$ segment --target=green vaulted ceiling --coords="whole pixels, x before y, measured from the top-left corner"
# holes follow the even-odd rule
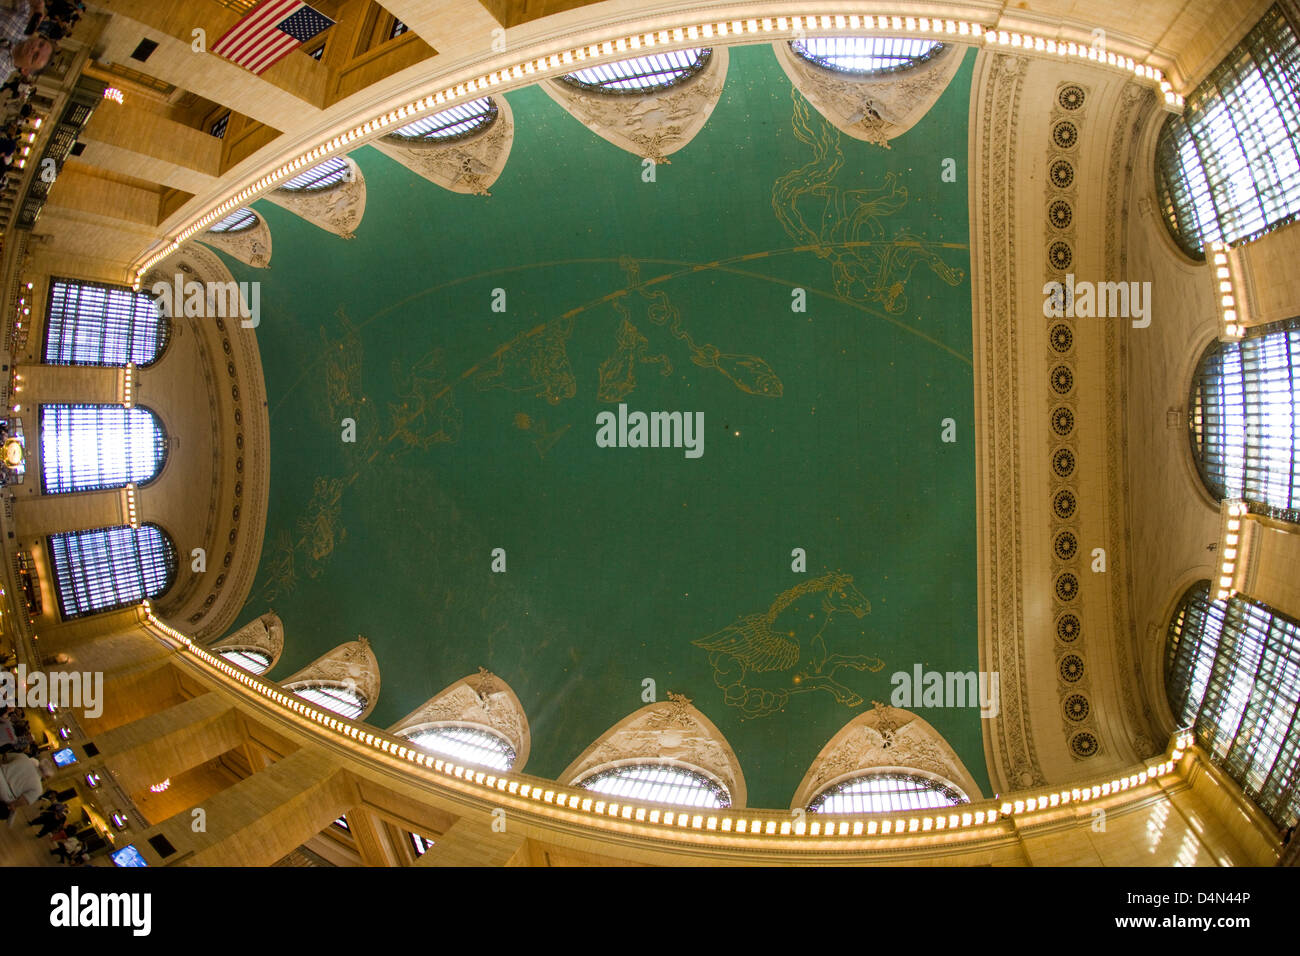
[[[643,681],[689,696],[730,741],[744,770],[752,806],[786,806],[816,753],[849,719],[891,696],[891,673],[978,669],[972,344],[966,175],[944,182],[943,158],[965,163],[971,55],[935,107],[887,150],[842,136],[796,94],[769,47],[734,48],[724,92],[705,128],[647,183],[640,160],[591,133],[536,87],[507,94],[517,128],[508,164],[487,198],[448,193],[369,147],[352,154],[367,179],[367,210],[353,241],[343,241],[266,202],[256,205],[275,235],[273,267],[265,272],[226,259],[238,279],[263,281],[259,337],[271,422],[271,501],[261,567],[240,623],[274,607],[285,623],[286,650],[272,677],[284,678],[337,644],[366,635],[380,662],[383,689],[370,722],[387,727],[450,683],[485,666],[510,684],[526,709],[533,737],[527,772],[554,778],[607,728],[643,704]],[[690,459],[681,448],[598,448],[596,416],[622,403],[630,410],[703,413],[703,455]],[[978,709],[920,708],[984,788],[988,788]],[[737,659],[780,635],[799,648],[743,675]],[[820,630],[828,652],[847,663],[822,662],[813,637]],[[792,571],[792,549],[806,550],[807,572]],[[491,553],[504,548],[507,572],[493,574]],[[806,289],[806,312],[792,311],[793,289]],[[342,419],[356,420],[356,442],[343,442]],[[945,418],[954,419],[956,442],[940,441]]]

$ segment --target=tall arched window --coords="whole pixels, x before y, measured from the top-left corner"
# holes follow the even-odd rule
[[[147,366],[157,362],[168,342],[170,326],[150,296],[127,288],[55,278],[51,282],[42,362],[54,365]]]
[[[259,220],[257,214],[247,207],[244,207],[236,210],[209,228],[207,232],[218,234],[233,234],[243,232],[254,228]]]
[[[808,805],[809,812],[852,814],[932,809],[947,807],[969,802],[968,797],[954,785],[932,778],[900,771],[886,771],[865,773],[833,785],[820,792]]]
[[[680,84],[703,70],[712,54],[708,48],[694,48],[633,58],[583,69],[561,76],[560,80],[572,86],[589,91],[610,94],[641,94],[669,89]]]
[[[1189,403],[1192,445],[1198,468],[1208,490],[1217,498],[1245,498],[1252,511],[1300,523],[1300,460],[1296,459],[1300,438],[1300,406],[1297,401],[1300,378],[1300,319],[1258,328],[1240,342],[1215,342],[1207,349],[1195,373]]]
[[[128,606],[164,595],[173,582],[177,571],[177,552],[169,536],[155,524],[137,528],[122,526],[79,532],[51,534],[47,539],[61,611],[65,620]]]
[[[602,794],[628,799],[690,807],[725,809],[731,806],[731,796],[723,785],[697,771],[676,765],[644,763],[614,767],[599,771],[578,782],[577,786]]]
[[[401,734],[414,746],[427,751],[502,771],[509,771],[514,765],[516,754],[510,744],[498,735],[477,727],[453,726],[442,726],[411,731]]]
[[[420,119],[397,130],[387,138],[394,141],[426,141],[443,143],[468,138],[484,131],[494,123],[498,114],[498,107],[491,98],[483,97],[450,108]]]
[[[823,68],[839,73],[861,76],[882,75],[908,69],[935,57],[944,49],[944,44],[936,41],[901,37],[855,36],[811,37],[804,40],[791,41],[790,45],[793,52],[805,60]]]
[[[1288,826],[1300,819],[1300,726],[1296,725],[1300,704],[1300,624],[1263,604],[1238,594],[1226,602],[1211,602],[1209,581],[1203,581],[1188,589],[1171,621],[1167,642],[1166,690],[1171,710],[1180,726],[1192,726],[1201,745],[1278,826]]]
[[[351,174],[349,164],[342,157],[331,157],[324,162],[290,179],[277,188],[283,191],[290,192],[322,192],[347,181]]]
[[[143,484],[153,479],[161,469],[167,457],[167,437],[153,412],[143,407],[127,408],[115,405],[42,405],[40,412],[43,491],[47,494],[120,488],[130,483]]]
[[[286,685],[285,689],[317,706],[348,719],[356,719],[364,712],[368,702],[365,697],[353,687],[340,683],[314,681],[300,684]]]
[[[1176,241],[1190,254],[1200,256],[1207,241],[1234,242],[1249,240],[1300,216],[1300,70],[1300,47],[1296,26],[1276,4],[1186,100],[1184,114],[1168,118],[1157,140],[1156,183],[1164,218]]]

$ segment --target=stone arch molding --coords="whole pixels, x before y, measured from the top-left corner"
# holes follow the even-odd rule
[[[218,654],[224,651],[259,651],[268,655],[271,660],[264,673],[268,673],[278,662],[284,646],[283,623],[275,611],[268,611],[228,636],[211,645],[210,650]]]
[[[556,79],[544,79],[538,84],[554,101],[599,136],[634,155],[660,163],[668,163],[667,157],[685,147],[705,125],[722,94],[728,68],[728,53],[725,47],[714,46],[704,69],[680,84],[665,90],[637,95],[609,95],[578,89]]]
[[[380,673],[377,659],[369,642],[364,636],[359,636],[357,640],[339,645],[281,682],[281,686],[287,689],[293,684],[314,683],[334,683],[352,687],[366,698],[366,707],[355,720],[361,721],[367,718],[376,705],[380,689]]]
[[[486,196],[505,167],[513,144],[514,123],[512,111],[503,97],[492,97],[498,111],[496,118],[486,130],[473,136],[448,142],[429,141],[401,141],[388,137],[375,140],[368,144],[423,178],[451,191],[464,194]]]
[[[530,752],[531,735],[527,717],[517,695],[501,678],[481,667],[479,673],[454,682],[391,727],[390,733],[402,735],[421,730],[452,726],[468,726],[490,731],[506,740],[516,754],[512,770],[521,771]]]
[[[364,176],[356,162],[349,157],[341,157],[349,168],[348,176],[341,182],[325,189],[298,191],[272,190],[261,197],[324,230],[351,240],[364,215],[367,197],[367,190]]]
[[[877,76],[856,77],[849,74],[839,74],[805,61],[791,50],[788,42],[782,41],[773,45],[778,61],[794,86],[829,123],[853,138],[888,148],[890,140],[908,131],[926,114],[946,89],[961,65],[966,47],[950,44],[933,58],[911,68]]]
[[[746,806],[747,790],[742,770],[733,750],[719,730],[683,695],[669,693],[668,700],[647,705],[634,712],[613,726],[566,768],[560,778],[561,783],[572,785],[596,772],[619,765],[647,762],[677,765],[701,771],[724,784],[730,794],[732,808],[739,809]]]
[[[907,710],[877,704],[874,708],[859,715],[843,727],[826,745],[812,763],[795,794],[790,808],[805,808],[818,793],[839,782],[872,770],[915,772],[940,779],[957,787],[974,801],[982,797],[981,790],[954,750],[938,732],[923,718]]]
[[[268,268],[271,260],[272,250],[272,240],[270,228],[263,216],[254,212],[257,216],[257,225],[234,233],[213,233],[207,230],[199,235],[198,240],[209,247],[226,253],[236,259],[254,268]]]

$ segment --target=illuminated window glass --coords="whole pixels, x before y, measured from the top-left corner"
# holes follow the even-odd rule
[[[637,764],[606,769],[579,781],[577,786],[602,794],[640,801],[672,804],[680,806],[719,809],[729,808],[731,802],[729,793],[721,784],[694,770],[668,764]]]
[[[217,138],[224,138],[226,132],[231,118],[231,113],[227,112],[220,117],[210,126],[209,131],[211,135]]]
[[[51,283],[42,362],[54,365],[147,366],[155,362],[163,352],[169,339],[170,325],[150,296],[126,288],[54,278]]]
[[[396,140],[424,140],[448,142],[466,138],[484,131],[496,120],[498,109],[492,98],[484,97],[461,104],[420,119],[395,131],[390,138]]]
[[[1202,255],[1206,242],[1245,242],[1300,216],[1300,47],[1295,28],[1280,7],[1275,5],[1199,86],[1187,98],[1183,115],[1169,117],[1158,136],[1155,176],[1163,217],[1176,241],[1191,255]]]
[[[855,814],[933,809],[955,806],[970,801],[956,786],[935,779],[901,772],[866,773],[836,784],[821,792],[809,805],[808,810],[812,812],[843,814]]]
[[[177,572],[177,553],[169,536],[154,524],[137,528],[123,526],[80,532],[50,534],[47,539],[61,611],[65,620],[132,605],[161,596],[169,589]]]
[[[258,217],[251,209],[245,207],[235,211],[209,228],[208,232],[220,234],[230,234],[242,232],[250,229],[257,225]]]
[[[1211,602],[1208,580],[1189,588],[1171,622],[1167,644],[1166,690],[1170,706],[1180,726],[1192,726],[1200,744],[1278,826],[1289,826],[1300,817],[1300,729],[1296,721],[1300,708],[1300,623],[1240,594],[1224,602]]]
[[[1252,511],[1287,521],[1300,522],[1300,460],[1297,456],[1300,438],[1300,319],[1257,328],[1239,342],[1215,342],[1207,349],[1194,375],[1189,405],[1193,452],[1203,481],[1213,497],[1245,499]]]
[[[409,28],[406,24],[399,20],[395,19],[389,33],[389,39],[393,39],[409,31]]]
[[[288,180],[278,188],[285,191],[294,192],[323,191],[347,181],[350,175],[350,168],[346,161],[340,157],[332,157],[324,162]]]
[[[423,750],[501,771],[507,771],[512,768],[516,758],[515,750],[502,738],[483,729],[467,727],[445,726],[418,730],[404,735],[408,741]]]
[[[837,37],[816,37],[791,42],[791,49],[800,57],[818,66],[837,72],[862,76],[886,74],[910,68],[931,59],[944,49],[944,45],[936,41],[896,37],[860,36],[841,36]]]
[[[317,706],[330,711],[347,719],[357,719],[364,711],[367,704],[366,698],[356,690],[341,684],[310,683],[285,687],[293,694]]]
[[[43,491],[48,494],[120,488],[130,483],[145,484],[156,476],[167,457],[167,438],[154,414],[145,407],[128,408],[112,405],[43,405],[40,411]]]
[[[636,94],[664,90],[680,84],[701,71],[711,57],[711,50],[706,48],[694,48],[633,58],[583,69],[561,76],[561,81],[585,90],[611,94]]]
[[[269,669],[271,662],[271,656],[262,651],[253,649],[228,649],[219,652],[221,657],[241,668],[253,674],[258,675]]]
[[[350,828],[345,815],[342,815],[330,824],[342,831],[350,834]]]
[[[414,852],[417,857],[421,857],[436,844],[432,839],[413,833],[408,833]]]

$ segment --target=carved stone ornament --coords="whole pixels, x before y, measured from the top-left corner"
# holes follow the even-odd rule
[[[796,792],[790,807],[805,807],[823,790],[840,781],[873,769],[919,771],[954,785],[974,801],[982,797],[981,791],[957,754],[941,735],[924,719],[909,711],[876,703],[874,708],[857,716],[838,732],[816,757]]]
[[[641,94],[606,94],[580,89],[558,80],[546,79],[538,84],[552,99],[596,134],[636,156],[659,163],[668,163],[667,157],[685,147],[704,126],[721,96],[727,74],[728,56],[726,48],[714,47],[708,61],[696,75],[669,89]]]
[[[215,653],[226,651],[246,651],[255,650],[266,654],[271,658],[266,671],[274,667],[281,655],[284,644],[282,621],[274,611],[268,611],[223,639],[211,645],[209,649]]]
[[[736,809],[745,807],[747,791],[742,771],[732,748],[714,725],[682,695],[669,694],[668,700],[646,705],[622,720],[603,735],[563,772],[559,779],[560,783],[571,784],[610,767],[644,761],[684,766],[701,771],[725,785],[731,797],[731,806]]]
[[[258,214],[255,226],[235,232],[214,233],[209,231],[202,233],[196,238],[203,243],[225,253],[254,268],[268,268],[271,260],[272,244],[270,229],[263,217]]]
[[[369,715],[376,705],[380,689],[380,675],[378,663],[370,644],[365,637],[359,636],[357,640],[339,645],[280,683],[287,689],[292,685],[322,683],[348,686],[356,690],[366,701],[365,710],[355,719],[362,720]]]
[[[367,195],[365,179],[359,167],[350,157],[342,157],[350,170],[344,180],[324,189],[295,191],[271,190],[263,198],[291,212],[310,223],[347,239],[355,238],[355,230],[363,218]]]
[[[497,108],[497,117],[487,129],[473,136],[448,142],[441,142],[435,139],[405,141],[389,136],[372,141],[370,145],[418,175],[446,189],[463,194],[487,196],[490,188],[502,172],[509,156],[513,142],[514,124],[512,110],[503,98],[494,96],[493,101]]]
[[[964,46],[949,45],[932,58],[911,68],[877,76],[856,77],[850,74],[840,74],[807,61],[792,51],[788,42],[782,41],[773,45],[778,60],[792,83],[830,123],[854,138],[888,148],[890,140],[906,132],[922,118],[940,97],[960,67],[965,50]]]
[[[494,733],[503,738],[515,751],[516,756],[512,770],[520,771],[525,764],[531,747],[531,736],[527,717],[517,696],[505,681],[481,667],[478,673],[461,679],[450,685],[389,728],[391,733],[400,734],[441,726],[462,726],[477,727]]]

